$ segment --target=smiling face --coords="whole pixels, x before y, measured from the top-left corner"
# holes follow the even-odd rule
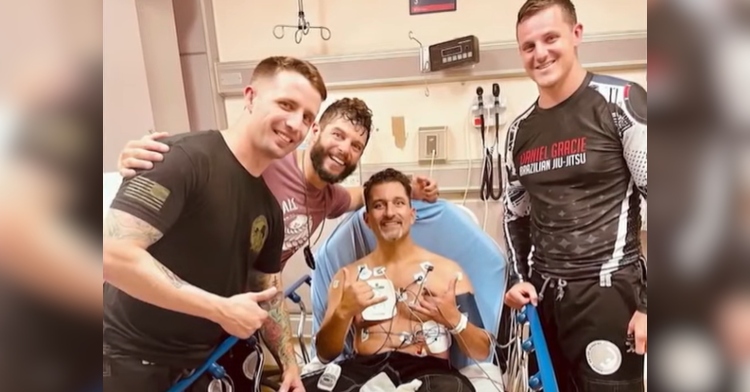
[[[348,119],[343,117],[338,117],[324,126],[324,130],[318,130],[314,138],[314,143],[310,149],[310,156],[317,175],[327,183],[338,183],[342,181],[355,171],[367,142],[367,133],[362,126],[356,125]]]
[[[274,159],[282,158],[298,147],[304,139],[313,123],[318,112],[322,101],[321,95],[306,77],[296,72],[290,71],[279,71],[275,75],[257,80],[253,85],[246,88],[245,93],[246,106],[250,110],[253,133],[251,137],[252,142],[259,147],[262,154]]]
[[[325,109],[320,119],[320,127],[313,127],[313,136],[311,141],[310,156],[316,174],[321,180],[332,184],[341,182],[354,172],[367,144],[372,128],[372,111],[363,100],[356,98],[343,98],[334,102]]]
[[[383,241],[392,242],[408,237],[410,229],[416,218],[416,213],[411,204],[410,198],[411,190],[410,179],[402,173],[392,168],[388,168],[372,175],[364,185],[364,195],[366,210],[364,215],[365,221],[375,235],[379,242]]]
[[[379,240],[391,242],[397,241],[403,238],[409,234],[410,228],[414,222],[416,214],[410,203],[410,199],[404,186],[400,182],[395,181],[382,183],[372,186],[370,194],[371,199],[366,214],[366,222]]]
[[[526,73],[541,88],[552,88],[563,84],[578,60],[576,50],[581,41],[583,28],[581,24],[575,22],[575,15],[572,16],[559,5],[551,5],[521,19],[517,26],[517,37],[519,49]]]

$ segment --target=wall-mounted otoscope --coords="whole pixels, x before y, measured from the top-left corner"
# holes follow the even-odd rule
[[[484,91],[480,85],[476,90],[477,98],[477,110],[479,114],[480,122],[480,131],[483,135],[485,131],[485,114],[484,116],[485,110],[483,101],[483,97]]]
[[[485,156],[483,160],[482,175],[480,194],[481,200],[500,200],[502,195],[500,147],[499,140],[500,116],[502,108],[500,100],[500,87],[498,83],[493,83],[492,88],[492,94],[494,98],[493,106],[490,108],[489,113],[494,115],[494,120],[495,138],[494,145],[490,146],[486,140],[484,119],[481,128],[482,136],[482,142]],[[498,167],[497,169],[498,185],[498,189],[496,193],[493,189],[494,185],[495,169],[493,162],[496,154]],[[478,95],[482,90],[480,86],[477,90]]]
[[[493,83],[492,88],[492,94],[494,98],[495,118],[495,124],[499,124],[499,118],[500,100],[499,98],[500,94],[500,87],[498,83]]]

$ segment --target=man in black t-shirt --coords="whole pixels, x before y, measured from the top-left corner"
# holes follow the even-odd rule
[[[644,355],[647,350],[646,326],[647,302],[645,265],[640,242],[641,215],[640,199],[647,196],[647,118],[646,91],[638,84],[616,78],[588,73],[580,64],[576,51],[582,37],[582,26],[578,22],[573,4],[568,0],[528,0],[518,13],[517,36],[526,71],[539,87],[539,99],[512,123],[508,130],[505,159],[506,170],[504,227],[511,273],[506,303],[515,309],[530,303],[538,307],[560,391],[643,391]]]
[[[292,152],[305,137],[327,93],[321,77],[315,67],[304,61],[286,57],[272,57],[259,63],[245,92],[246,109],[238,124],[225,131],[198,132],[174,136],[165,142],[171,146],[163,161],[123,182],[113,202],[105,223],[104,242],[104,389],[108,391],[163,392],[182,376],[202,363],[226,333],[247,339],[259,328],[273,350],[294,348],[286,342],[291,339],[288,317],[283,307],[283,291],[280,280],[280,259],[284,234],[281,209],[260,175],[270,162]],[[284,382],[295,391],[302,391],[298,368],[284,368]],[[205,390],[206,385],[200,382],[192,387],[196,390]],[[290,356],[288,352],[276,352],[281,357]]]

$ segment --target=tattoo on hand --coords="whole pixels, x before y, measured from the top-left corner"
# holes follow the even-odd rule
[[[280,361],[285,368],[289,366],[297,366],[296,356],[292,339],[291,327],[288,314],[284,306],[285,302],[281,280],[279,274],[264,274],[257,271],[250,271],[251,275],[249,281],[249,287],[251,291],[262,291],[271,287],[277,287],[278,291],[277,295],[272,299],[266,303],[260,304],[263,309],[267,311],[269,317],[261,330],[262,335],[270,350],[277,355]]]

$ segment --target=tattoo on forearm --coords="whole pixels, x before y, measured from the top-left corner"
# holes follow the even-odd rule
[[[169,280],[173,287],[178,289],[184,286],[185,282],[165,266],[159,262],[155,259],[152,260],[161,271]]]
[[[104,234],[106,238],[125,240],[133,240],[146,247],[158,241],[163,235],[160,231],[144,221],[122,211],[111,209],[105,221]],[[182,288],[186,283],[170,270],[156,259],[152,259],[157,267],[167,278],[174,288]]]
[[[278,291],[277,295],[268,302],[260,304],[262,308],[268,312],[269,318],[261,329],[262,336],[269,349],[277,356],[284,367],[293,366],[297,365],[289,316],[285,308],[285,299],[281,285],[280,274],[264,274],[257,271],[252,271],[249,281],[251,291],[261,291],[271,287],[277,287]]]

